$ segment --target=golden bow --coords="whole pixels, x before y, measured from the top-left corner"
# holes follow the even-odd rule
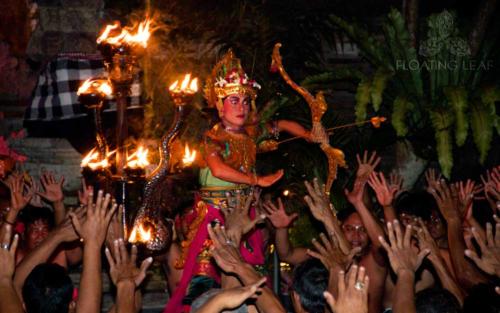
[[[282,60],[279,49],[281,47],[281,43],[276,43],[273,50],[271,69],[279,71],[280,74],[288,85],[289,85],[303,97],[310,107],[313,127],[310,133],[319,137],[326,132],[321,122],[321,120],[328,107],[323,94],[320,90],[314,97],[310,92],[293,81],[283,67]],[[320,141],[320,146],[326,155],[328,160],[328,175],[325,187],[325,191],[328,195],[334,180],[336,179],[338,166],[346,167],[346,164],[343,152],[339,149],[333,147],[329,144],[329,140]]]

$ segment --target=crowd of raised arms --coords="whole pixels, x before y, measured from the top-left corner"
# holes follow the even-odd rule
[[[199,313],[232,312],[287,312],[281,298],[272,291],[270,279],[245,262],[238,248],[246,233],[257,227],[265,229],[267,245],[273,244],[281,262],[289,263],[293,270],[291,279],[282,278],[290,288],[290,302],[294,312],[374,313],[387,312],[403,313],[422,312],[500,312],[500,166],[481,174],[481,181],[448,182],[432,168],[425,173],[426,185],[422,190],[403,190],[403,179],[395,174],[387,175],[376,170],[381,159],[374,153],[365,152],[358,156],[354,184],[343,192],[349,206],[337,212],[317,179],[303,184],[307,194],[304,198],[273,199],[255,189],[250,197],[236,195],[236,199],[227,199],[230,206],[223,209],[225,224],[211,223],[207,226],[211,241],[210,254],[222,275],[220,288],[210,290],[192,301],[191,312]],[[107,269],[116,291],[115,301],[109,312],[140,312],[142,306],[141,287],[154,258],[138,259],[138,248],[125,242],[120,221],[123,212],[111,195],[84,186],[79,195],[80,207],[65,208],[62,187],[65,179],[50,172],[42,172],[40,183],[36,183],[25,174],[13,172],[2,180],[11,192],[4,197],[0,228],[0,313],[32,312],[100,312],[102,299],[102,268]],[[286,206],[291,201],[302,201],[316,220],[322,224],[322,231],[309,248],[294,247],[288,237],[298,213],[290,213]],[[180,239],[174,235],[174,241],[166,254],[156,261],[163,262],[170,293],[175,290],[180,274],[173,264],[179,253]],[[68,267],[82,264],[80,286],[74,286],[67,271]],[[36,197],[49,204],[51,208],[32,205]],[[251,218],[248,211],[252,205],[258,212]]]

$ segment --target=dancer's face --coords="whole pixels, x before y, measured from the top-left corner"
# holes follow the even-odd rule
[[[225,98],[223,102],[223,106],[221,114],[221,118],[223,122],[226,126],[233,127],[242,127],[245,123],[248,117],[249,111],[250,109],[249,98],[247,95],[239,94],[235,94],[229,96]]]

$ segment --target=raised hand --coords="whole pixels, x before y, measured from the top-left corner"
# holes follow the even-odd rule
[[[374,170],[376,166],[380,163],[381,159],[380,157],[377,157],[376,152],[372,153],[368,159],[368,152],[365,150],[362,161],[359,155],[356,156],[358,163],[358,169],[356,173],[356,178],[351,192],[346,189],[344,191],[345,194],[350,203],[354,205],[362,203],[363,199],[363,194],[365,186],[371,174]]]
[[[435,188],[436,184],[437,186],[441,180],[442,175],[440,174],[438,175],[436,171],[437,170],[430,168],[432,169],[428,169],[425,173],[425,176],[427,184],[427,188]]]
[[[114,240],[113,246],[115,258],[114,259],[108,247],[104,250],[109,263],[111,280],[115,286],[124,281],[130,281],[134,283],[137,288],[140,285],[146,276],[146,272],[148,268],[152,263],[153,259],[150,257],[146,258],[141,264],[140,268],[136,267],[137,257],[137,248],[134,244],[131,249],[131,254],[128,253],[123,239]]]
[[[380,205],[384,207],[391,206],[393,202],[394,198],[400,187],[397,185],[389,185],[386,180],[382,172],[376,173],[378,172],[373,172],[370,176],[368,182],[369,186],[375,191],[377,199]]]
[[[15,259],[16,250],[18,245],[19,236],[16,233],[11,243],[11,241],[13,230],[12,226],[7,224],[2,226],[2,229],[0,241],[0,281],[11,281],[14,274],[16,264]]]
[[[92,202],[93,194],[89,194],[88,202],[85,221],[83,222],[76,216],[74,212],[70,213],[71,220],[76,231],[83,240],[85,244],[89,243],[98,245],[100,247],[104,242],[110,221],[117,206],[115,202],[110,209],[111,199],[110,193],[103,197],[103,191],[99,190],[95,204]]]
[[[425,224],[421,218],[420,217],[418,221],[419,223],[419,228],[417,232],[418,241],[420,250],[428,250],[429,252],[428,258],[430,259],[435,258],[440,258],[440,250],[435,240],[434,240]]]
[[[9,187],[11,200],[10,207],[12,211],[18,212],[24,208],[30,201],[35,193],[32,187],[32,184],[25,183],[23,174],[18,173],[14,173],[9,176],[5,184]]]
[[[366,182],[371,174],[379,163],[380,163],[381,159],[382,158],[378,157],[376,152],[373,152],[368,158],[368,151],[365,150],[363,156],[363,157],[362,161],[358,153],[356,156],[358,164],[358,168],[356,174],[356,179],[359,180],[364,181]]]
[[[213,244],[211,248],[211,253],[217,264],[224,272],[229,273],[235,273],[238,267],[242,265],[244,262],[238,250],[236,245],[229,237],[224,228],[222,228],[218,223],[214,228],[208,223],[208,232]]]
[[[52,172],[48,172],[44,171],[40,179],[41,184],[43,188],[43,191],[37,191],[37,194],[46,200],[52,202],[52,203],[59,202],[63,201],[64,197],[63,190],[62,192],[62,187],[64,183],[64,176],[61,176],[58,181]]]
[[[491,171],[487,171],[485,179],[481,174],[481,179],[483,183],[485,197],[490,205],[490,206],[494,212],[500,203],[500,167],[494,167]]]
[[[390,173],[389,180],[389,187],[396,190],[394,197],[395,198],[402,192],[404,191],[403,186],[404,181],[403,177],[394,171]]]
[[[496,223],[496,228],[495,235],[493,235],[492,226],[489,222],[486,225],[486,240],[481,236],[479,230],[474,227],[472,229],[472,233],[475,239],[479,246],[481,254],[480,258],[472,246],[465,250],[465,255],[472,259],[476,264],[480,268],[485,272],[491,275],[495,275],[500,278],[500,223]]]
[[[342,251],[339,245],[337,238],[333,235],[329,240],[325,234],[321,233],[320,236],[321,242],[320,242],[314,238],[312,241],[313,246],[315,247],[316,251],[308,249],[307,254],[315,258],[319,259],[328,270],[331,271],[336,267],[339,267],[343,270],[347,269],[350,265],[355,255],[361,251],[361,247],[353,248],[347,255]]]
[[[472,211],[473,201],[475,197],[480,191],[479,186],[476,186],[475,182],[469,179],[465,183],[462,181],[455,183],[454,188],[458,190],[459,200],[461,204],[460,209],[462,209],[462,218],[465,220],[469,220],[472,216]]]
[[[65,217],[60,224],[58,224],[54,231],[56,233],[61,237],[63,242],[71,242],[79,239],[79,236],[74,228],[72,220],[72,215],[79,219],[77,220],[84,221],[87,207],[82,206],[67,213]]]
[[[287,214],[283,204],[281,198],[278,198],[278,207],[270,201],[263,202],[263,207],[267,214],[266,216],[271,222],[273,226],[277,229],[290,227],[293,221],[298,217],[298,213],[294,213],[290,215]]]
[[[339,313],[368,313],[368,300],[369,278],[366,274],[365,268],[353,265],[349,271],[346,279],[344,271],[339,271],[338,276],[338,295],[336,299],[333,296],[331,291],[325,291],[324,294],[326,300],[332,312]]]
[[[380,235],[379,240],[383,247],[387,252],[390,263],[393,270],[398,276],[404,271],[408,271],[414,273],[420,266],[423,260],[430,252],[430,250],[425,249],[418,252],[415,248],[411,246],[412,225],[407,226],[404,235],[402,232],[398,221],[396,219],[393,223],[389,222],[387,224],[387,230],[389,239],[389,243]]]
[[[435,199],[438,205],[439,210],[443,216],[447,221],[456,220],[461,220],[460,213],[460,204],[458,192],[457,188],[450,188],[444,180],[445,179],[440,179],[442,180],[432,182],[427,189],[427,190]]]
[[[81,179],[82,185],[82,191],[78,190],[78,195],[79,201],[81,205],[87,205],[87,204],[89,197],[88,197],[90,193],[93,193],[93,187],[91,186],[87,186],[84,178]]]
[[[320,186],[318,179],[315,177],[312,184],[306,181],[304,183],[308,193],[304,198],[305,201],[314,217],[319,221],[323,222],[323,223],[332,221],[334,218],[335,209],[331,203],[329,198],[325,191],[324,185]]]
[[[227,195],[227,200],[228,206],[220,208],[222,209],[225,219],[225,225],[228,236],[238,245],[239,245],[242,236],[250,231],[257,223],[261,222],[265,219],[265,215],[258,216],[253,220],[250,219],[249,210],[254,200],[253,195],[249,195],[243,203],[243,199],[241,192],[237,192],[235,198],[228,194]]]

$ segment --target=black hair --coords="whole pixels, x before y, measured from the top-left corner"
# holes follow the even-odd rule
[[[492,283],[483,283],[475,286],[470,289],[468,295],[464,300],[463,311],[465,313],[479,312],[484,313],[500,313],[500,296],[495,292],[495,288],[496,284]]]
[[[51,229],[55,226],[54,214],[49,208],[45,207],[36,207],[31,205],[27,205],[20,214],[20,219],[25,223],[26,228],[38,220],[42,220],[48,223],[49,229]]]
[[[342,223],[349,218],[352,214],[357,212],[354,207],[350,204],[348,204],[342,209],[337,212],[337,219]]]
[[[329,275],[327,270],[319,260],[315,259],[311,259],[302,263],[295,269],[292,287],[295,292],[299,295],[301,304],[304,309],[309,312],[324,312],[326,302],[322,293],[327,289]]]
[[[446,289],[440,288],[428,288],[416,293],[415,298],[416,313],[461,313],[461,307],[458,301],[454,295]]]
[[[56,264],[43,263],[36,266],[28,276],[22,289],[22,293],[27,313],[67,313],[73,294],[73,285],[71,279],[64,268]]]
[[[400,194],[397,198],[395,202],[395,209],[398,215],[403,213],[408,214],[419,217],[426,221],[430,221],[432,212],[435,211],[439,212],[436,202],[432,195],[427,192],[422,190],[416,191],[407,191]]]

